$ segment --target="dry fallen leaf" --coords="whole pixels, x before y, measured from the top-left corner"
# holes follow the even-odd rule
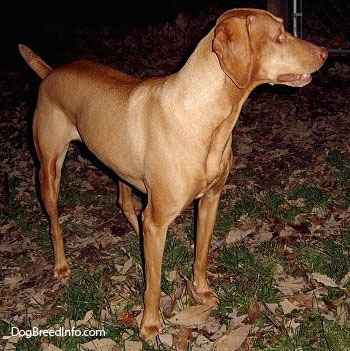
[[[160,307],[164,317],[166,318],[170,318],[172,316],[175,304],[175,300],[170,296],[168,295],[164,295],[166,296],[161,296],[160,303]]]
[[[213,317],[209,317],[205,327],[205,330],[211,335],[216,333],[221,329],[222,325],[221,321],[217,318]]]
[[[290,338],[294,337],[296,333],[299,329],[299,327],[301,323],[298,322],[293,319],[291,319],[287,324],[287,331]]]
[[[247,312],[248,316],[249,323],[253,324],[261,317],[262,311],[262,303],[257,301],[254,301],[249,307]]]
[[[217,351],[233,351],[238,349],[243,343],[246,339],[249,334],[251,327],[250,325],[246,325],[244,324],[238,327],[239,328],[234,329],[234,327],[229,328],[227,332],[216,342],[215,342],[214,346]]]
[[[87,324],[88,321],[92,318],[93,318],[93,311],[91,310],[89,310],[85,315],[83,319],[79,320],[76,321],[76,326],[79,327],[79,326]]]
[[[10,336],[7,341],[4,348],[4,351],[16,351],[17,349],[16,345],[20,338],[19,336]]]
[[[265,231],[261,231],[254,236],[254,239],[259,243],[261,243],[269,241],[273,238],[273,233],[270,231],[263,230]]]
[[[333,281],[330,277],[327,276],[316,272],[311,274],[311,277],[319,283],[326,285],[324,286],[335,287],[339,287],[339,285]]]
[[[81,351],[85,351],[89,350],[94,351],[118,351],[120,350],[115,341],[109,338],[104,338],[102,339],[96,339],[86,343],[80,345],[78,350]],[[129,351],[133,351],[135,350],[131,350]]]
[[[126,280],[127,278],[127,276],[125,275],[121,275],[117,276],[112,276],[111,279],[112,280],[116,282],[122,282]]]
[[[118,321],[120,321],[124,324],[127,325],[131,325],[135,322],[135,318],[132,313],[131,313],[128,311],[124,311],[118,315]]]
[[[249,228],[245,230],[238,229],[234,229],[229,232],[226,237],[226,243],[229,244],[233,244],[242,241],[247,235],[251,234],[254,230],[254,228]]]
[[[180,12],[177,17],[175,21],[178,26],[179,26],[184,32],[188,24],[189,20],[188,15],[187,17],[186,13],[182,13]]]
[[[63,351],[62,349],[58,347],[53,344],[49,343],[42,343],[41,347],[41,351]]]
[[[179,332],[177,333],[175,337],[174,342],[176,346],[176,350],[179,351],[187,351],[189,343],[192,337],[192,329],[190,328],[181,328]]]
[[[289,276],[284,280],[279,282],[279,284],[275,287],[279,290],[285,295],[287,296],[297,292],[302,291],[305,287],[305,283],[303,279],[301,278],[296,278]]]
[[[141,351],[142,349],[142,342],[134,341],[130,340],[126,340],[125,343],[125,351]]]
[[[205,305],[198,305],[194,306],[191,306],[180,312],[171,318],[170,317],[169,322],[173,323],[173,324],[186,326],[195,325],[200,325],[205,323],[210,315],[212,308],[212,307]]]
[[[278,307],[279,307],[278,303],[266,303],[265,305],[269,311],[273,314],[275,314]]]
[[[169,334],[161,334],[158,336],[160,341],[162,344],[167,346],[170,347],[173,345],[173,335]]]
[[[214,343],[204,336],[200,334],[200,336],[199,334],[192,345],[191,343],[191,351],[208,351],[212,350]]]
[[[9,285],[10,289],[14,289],[13,288],[18,286],[20,281],[22,281],[22,278],[21,273],[19,273],[12,276],[4,278],[4,285]]]
[[[130,269],[132,266],[134,262],[133,258],[131,258],[125,262],[123,267],[120,273],[121,275],[125,275]]]
[[[341,280],[341,285],[345,286],[344,285],[350,280],[350,272],[348,272]]]
[[[349,318],[349,310],[344,306],[346,305],[342,304],[338,306],[336,311],[337,319],[338,323],[342,326],[344,326],[347,320],[348,322]]]
[[[286,315],[290,313],[294,310],[296,309],[299,310],[300,308],[300,307],[293,303],[287,298],[286,298],[280,302],[279,305],[280,305],[282,309],[284,314]]]
[[[234,312],[229,313],[227,317],[230,318],[230,325],[233,326],[238,326],[242,324],[244,320],[248,317],[248,314],[246,314],[238,316],[238,311],[236,310],[232,311]]]

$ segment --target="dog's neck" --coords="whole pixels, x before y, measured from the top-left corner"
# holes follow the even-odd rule
[[[205,124],[206,126],[205,130],[215,130],[224,123],[226,125],[226,129],[232,129],[237,119],[241,109],[248,96],[255,86],[251,85],[243,89],[238,88],[234,83],[221,69],[218,58],[212,49],[212,44],[214,37],[214,29],[212,29],[199,43],[186,63],[179,72],[168,78],[176,80],[176,84],[172,84],[182,90],[173,93],[181,95],[181,101],[188,113],[187,115],[195,120],[196,125]],[[227,128],[230,123],[232,128]]]

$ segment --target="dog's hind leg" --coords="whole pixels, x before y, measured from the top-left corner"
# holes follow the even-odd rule
[[[119,181],[119,186],[118,203],[122,210],[125,216],[137,234],[139,235],[140,229],[139,222],[136,214],[134,208],[132,201],[132,189],[127,185],[121,181]]]
[[[38,107],[35,113],[33,124],[33,133],[35,146],[40,164],[39,176],[41,197],[50,221],[50,232],[54,253],[54,277],[59,278],[69,276],[71,271],[65,256],[63,238],[63,233],[59,222],[57,202],[60,185],[61,171],[70,141],[75,138],[72,137],[76,132],[74,127],[68,123],[64,115],[59,111],[52,111],[54,109],[47,109],[51,112],[46,113],[45,109]]]

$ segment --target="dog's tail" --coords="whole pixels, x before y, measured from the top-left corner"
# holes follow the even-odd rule
[[[38,74],[41,79],[45,78],[53,69],[48,65],[35,53],[28,47],[22,44],[19,44],[18,46],[21,54],[30,67]]]

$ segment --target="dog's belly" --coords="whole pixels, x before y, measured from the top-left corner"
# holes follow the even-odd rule
[[[135,188],[144,193],[146,192],[145,185],[143,179],[143,174],[139,168],[139,164],[136,164],[131,160],[132,156],[129,157],[129,159],[125,159],[120,155],[115,155],[115,157],[105,157],[105,154],[99,155],[97,152],[96,156],[119,177],[124,181],[135,187]]]
[[[109,168],[119,177],[124,181],[135,187],[140,191],[145,193],[146,189],[143,180],[144,176],[142,168],[143,163],[137,151],[126,147],[125,143],[120,142],[116,143],[113,139],[107,143],[104,137],[103,142],[97,138],[95,133],[95,137],[93,140],[82,138],[83,142],[94,155],[105,165]],[[106,148],[113,151],[109,152],[106,152]]]

